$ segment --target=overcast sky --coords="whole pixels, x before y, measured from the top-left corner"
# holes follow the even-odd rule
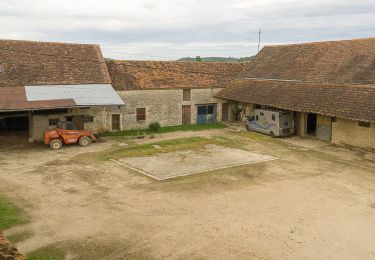
[[[375,36],[375,0],[223,0],[61,0],[57,1],[49,0],[0,0],[0,38],[85,43],[97,43],[101,45],[105,57],[121,59],[142,59],[165,60],[189,56],[210,56],[239,57],[253,55],[257,52],[258,30],[262,28],[262,45],[369,37]]]

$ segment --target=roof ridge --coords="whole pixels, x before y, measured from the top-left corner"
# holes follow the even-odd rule
[[[352,42],[370,40],[375,40],[375,37],[367,37],[365,38],[359,38],[347,39],[337,40],[319,41],[305,42],[295,43],[277,44],[265,45],[265,47],[275,47],[287,46],[291,46],[310,45],[317,45],[322,44],[337,43]]]
[[[10,39],[0,39],[0,43],[2,41],[14,42],[14,41],[18,42],[33,43],[43,43],[47,44],[66,45],[76,45],[93,46],[100,46],[100,44],[96,43],[80,43],[68,42],[52,41],[48,41],[32,40],[28,40]]]

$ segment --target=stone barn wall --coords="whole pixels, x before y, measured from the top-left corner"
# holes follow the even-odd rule
[[[183,101],[183,89],[164,89],[138,90],[116,91],[124,101],[126,105],[122,114],[121,115],[121,130],[140,129],[148,128],[148,125],[153,122],[158,122],[163,126],[182,125],[182,105],[191,105],[191,121],[194,125],[196,121],[197,109],[197,104],[217,104],[217,121],[221,123],[222,109],[222,105],[223,101],[212,97],[214,94],[221,90],[221,88],[202,88],[198,89],[191,89],[190,101]],[[144,121],[137,122],[136,117],[136,108],[146,108],[146,120]]]

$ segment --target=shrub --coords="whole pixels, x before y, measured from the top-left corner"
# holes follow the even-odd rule
[[[154,122],[149,125],[149,129],[154,132],[158,132],[161,126],[160,125],[158,122]]]

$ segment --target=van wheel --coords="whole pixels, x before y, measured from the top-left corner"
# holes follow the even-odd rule
[[[275,137],[275,135],[273,131],[271,131],[270,134],[271,137]]]
[[[83,137],[79,139],[79,145],[83,147],[89,146],[91,142],[89,137]]]
[[[51,141],[50,144],[50,148],[54,150],[56,150],[61,149],[62,145],[62,141],[59,139],[55,139]]]

